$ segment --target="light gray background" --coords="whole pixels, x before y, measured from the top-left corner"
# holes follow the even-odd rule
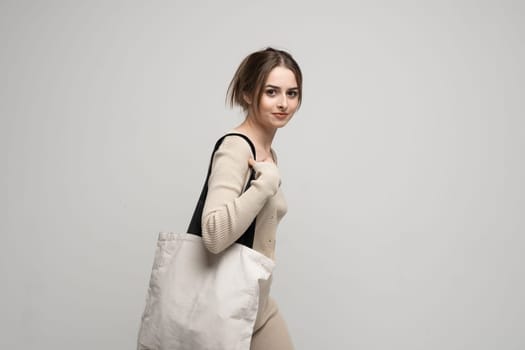
[[[213,141],[242,120],[241,112],[225,108],[224,93],[237,65],[246,54],[269,45],[290,50],[304,69],[304,104],[292,122],[277,135],[276,145],[290,211],[280,226],[273,294],[286,318],[298,349],[525,349],[524,181],[525,5],[519,1],[365,1],[361,2],[241,1],[207,1],[0,1],[0,82],[2,211],[0,254],[0,348],[13,349],[134,349],[158,230],[185,231],[203,181]]]

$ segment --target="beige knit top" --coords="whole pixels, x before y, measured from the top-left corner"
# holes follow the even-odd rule
[[[252,181],[251,186],[243,193],[246,184],[250,176],[250,171],[248,159],[253,157],[249,144],[242,138],[238,136],[227,136],[213,156],[212,170],[208,183],[208,191],[202,217],[202,235],[205,246],[213,253],[219,253],[235,242],[246,230],[256,217],[256,222],[253,249],[260,252],[273,260],[275,253],[276,230],[279,222],[286,213],[287,209],[286,201],[280,188],[280,177],[277,166],[273,163],[265,162],[258,162],[256,168],[256,179]],[[275,154],[272,150],[275,159]]]

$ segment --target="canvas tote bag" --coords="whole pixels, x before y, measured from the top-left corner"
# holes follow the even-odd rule
[[[252,249],[255,230],[255,220],[237,242],[219,254],[211,254],[202,243],[201,219],[208,188],[208,180],[211,173],[213,156],[226,136],[243,137],[250,145],[255,160],[255,147],[245,135],[232,133],[227,134],[217,141],[211,158],[207,177],[187,233],[163,232],[159,233],[146,301],[138,336],[138,350],[249,350],[254,326],[258,310],[263,309],[268,299],[274,265],[273,260]],[[252,169],[245,191],[254,177]]]

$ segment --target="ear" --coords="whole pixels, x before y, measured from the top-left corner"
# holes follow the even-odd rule
[[[249,105],[253,104],[252,103],[252,99],[248,94],[244,93],[243,93],[243,100]]]

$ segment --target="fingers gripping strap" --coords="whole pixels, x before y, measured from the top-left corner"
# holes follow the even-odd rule
[[[256,159],[256,155],[255,146],[247,136],[237,133],[229,133],[220,138],[215,145],[210,161],[207,176],[204,185],[187,231],[189,233],[195,234],[202,237],[202,215],[208,191],[208,182],[211,174],[214,155],[226,137],[231,136],[239,136],[246,140],[250,147],[253,155],[253,158]],[[255,218],[246,231],[240,237],[236,242],[253,249],[253,244],[255,232]],[[251,181],[255,179],[255,173],[253,169],[250,172],[250,177],[246,186],[243,192],[244,192],[250,187]]]

